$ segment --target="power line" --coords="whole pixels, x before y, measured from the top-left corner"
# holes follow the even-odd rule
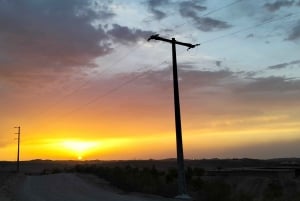
[[[292,14],[283,16],[278,18],[272,17],[266,20],[261,23],[251,26],[247,27],[243,29],[238,30],[230,33],[226,34],[210,39],[206,40],[201,42],[201,44],[203,44],[215,41],[216,40],[230,36],[243,32],[259,27],[264,25],[270,23],[277,21],[279,21],[292,16],[296,16],[297,12],[296,14]]]
[[[39,115],[43,115],[47,113],[50,109],[62,102],[66,100],[66,98],[70,97],[71,96],[81,89],[89,84],[91,80],[91,78],[87,80],[70,92],[64,95],[49,106],[48,105],[46,112],[45,110],[40,113]],[[128,53],[113,62],[109,65],[104,68],[103,70],[98,73],[98,75],[101,75],[111,67],[117,64],[125,59],[130,55],[132,54],[142,46],[137,47],[133,48],[127,52]],[[200,16],[207,16],[211,14],[219,11],[226,8],[243,1],[244,0],[237,0],[235,1],[230,3],[223,6],[210,11]],[[181,26],[185,24],[187,24],[187,22],[181,25],[177,25],[177,26]],[[144,41],[143,43],[145,43]],[[176,26],[175,27],[176,29]]]
[[[205,43],[211,42],[215,40],[216,40],[232,35],[245,31],[249,30],[256,27],[261,26],[268,23],[272,22],[276,20],[280,20],[291,16],[290,14],[289,16],[285,16],[277,19],[271,18],[267,20],[262,23],[252,26],[227,34],[211,39],[204,41],[200,44]],[[66,98],[76,93],[77,91],[90,83],[90,80],[88,80],[78,87],[74,89],[74,90],[67,94],[50,106],[50,108],[52,108],[56,105],[60,103],[66,99],[64,98]],[[110,67],[118,63],[126,58],[131,54],[141,47],[142,46],[134,48],[133,49],[116,61],[112,63],[106,67],[101,71],[99,75],[100,75],[104,72]],[[223,9],[227,8],[240,2],[244,0],[237,0],[223,6],[210,11],[200,16],[207,16],[211,14],[219,11]],[[118,90],[115,88],[112,89],[107,91],[107,94],[110,94]],[[90,100],[87,105],[89,105],[96,101],[98,99],[98,95],[95,99],[95,101]],[[134,77],[132,81],[135,80]],[[129,83],[131,82],[130,80]]]
[[[153,72],[153,68],[155,69],[154,67],[160,66],[168,62],[164,60],[164,61],[161,62],[155,65],[151,65],[147,67],[140,68],[139,70],[144,70],[148,69],[148,70],[139,74],[136,74],[136,76],[130,79],[123,82],[106,92],[95,97],[94,97],[85,103],[79,106],[68,112],[62,114],[57,117],[61,118],[65,118],[76,112],[77,112],[96,102],[101,100],[114,93],[118,91],[122,88],[128,85],[134,81],[148,74]],[[185,50],[181,50],[180,52],[179,50],[179,55],[186,51]],[[52,125],[53,127],[53,124]]]
[[[123,82],[111,89],[102,94],[100,94],[90,99],[85,103],[72,110],[71,111],[64,114],[60,115],[60,117],[64,117],[74,113],[84,108],[85,107],[90,105],[116,92],[122,88],[128,85],[134,81],[152,72],[153,71],[152,69],[156,67],[156,68],[168,62],[165,60],[163,60],[163,61],[157,64],[148,66],[146,67],[139,68],[137,71],[146,70],[148,70],[138,74],[132,78],[127,80]],[[179,52],[179,55],[184,52],[187,52],[183,50]]]
[[[242,1],[244,0],[237,0],[221,7],[215,9],[206,13],[203,15],[200,16],[203,17],[204,17],[216,12],[220,11],[221,10],[229,7],[241,2]]]
[[[73,113],[78,110],[95,102],[101,98],[103,98],[117,91],[124,86],[128,85],[129,84],[138,78],[141,77],[142,73],[140,75],[126,81],[119,86],[119,85],[109,90],[105,93],[95,97],[82,106],[73,110],[72,111],[67,113],[68,114]],[[291,16],[295,15],[296,14],[292,14],[290,15],[289,15],[274,19],[274,17],[270,18],[259,24],[252,26],[227,34],[214,38],[204,41],[200,44],[207,43],[223,38],[229,36],[246,31],[263,25],[269,23],[276,21],[278,21]],[[239,0],[214,10],[204,15],[207,15],[228,7],[244,0]],[[121,61],[125,58],[130,54],[133,53],[131,52],[133,51],[129,52],[118,60],[110,65],[104,69],[101,73],[107,70],[107,68]],[[83,87],[86,86],[87,82],[77,88],[73,91],[65,96],[63,97],[67,97],[73,94]],[[55,105],[60,102],[61,101],[59,101],[55,103]],[[135,51],[139,48],[134,48]],[[165,61],[160,64],[160,65],[165,62]]]
[[[151,72],[151,70],[148,70],[147,72],[141,73],[130,79],[123,82],[109,90],[102,94],[98,95],[94,97],[84,104],[79,106],[71,111],[66,113],[62,115],[64,117],[74,113],[82,109],[83,108],[88,106],[110,95],[124,87],[128,85],[139,78],[144,76]],[[149,69],[155,65],[138,69],[138,71],[142,70]],[[167,61],[164,61],[160,63],[156,66],[159,66],[165,63]]]
[[[66,100],[66,98],[70,97],[71,96],[77,92],[84,87],[88,86],[92,79],[93,78],[88,78],[90,79],[85,80],[82,84],[77,87],[70,92],[64,95],[57,100],[52,104],[49,106],[48,106],[46,111],[42,111],[39,115],[43,115],[47,113],[50,109],[62,102]],[[125,59],[131,54],[132,54],[140,48],[142,46],[136,46],[133,48],[125,54],[118,59],[113,61],[109,65],[104,68],[98,73],[97,72],[97,76],[99,76],[103,75],[103,73],[112,69],[109,67],[113,67],[114,66]]]
[[[273,17],[268,19],[261,23],[251,26],[247,27],[243,29],[219,36],[202,42],[200,43],[203,44],[208,43],[223,38],[239,33],[250,30],[255,28],[272,22],[279,21],[292,16],[297,16],[295,15],[299,13],[294,14],[296,13],[287,15],[277,18]],[[120,88],[122,88],[122,86],[118,86],[108,91],[103,96],[104,97],[105,97],[116,91]],[[91,104],[96,101],[100,98],[102,97],[102,94],[101,96],[97,96],[97,97],[89,101],[86,105],[86,106]],[[135,76],[134,78],[127,81],[125,81],[124,85],[126,85],[130,83],[136,79]],[[239,0],[232,3],[222,7],[227,7],[234,4],[244,0]],[[79,108],[75,109],[77,111],[78,109]],[[73,113],[74,111],[70,112]],[[166,61],[162,62],[163,63]],[[138,77],[140,77],[139,75]],[[82,108],[81,106],[80,108]]]
[[[235,1],[234,1],[230,3],[220,7],[212,10],[208,12],[201,15],[198,16],[200,17],[205,17],[213,13],[215,13],[219,11],[232,6],[244,0],[237,0]],[[185,23],[179,24],[174,26],[174,28],[177,28],[182,26],[188,24],[188,22],[183,22]],[[198,23],[196,22],[191,23],[194,25]],[[192,21],[191,19],[190,21]]]

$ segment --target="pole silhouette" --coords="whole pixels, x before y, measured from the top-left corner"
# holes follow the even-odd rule
[[[175,38],[170,39],[166,39],[161,37],[157,34],[149,37],[148,41],[153,40],[158,40],[170,43],[172,44],[172,49],[173,71],[173,77],[174,99],[175,120],[176,132],[176,138],[177,154],[178,176],[178,191],[179,195],[176,197],[180,198],[187,199],[191,198],[187,195],[186,179],[185,178],[184,161],[183,147],[182,136],[181,119],[180,106],[180,99],[179,95],[178,76],[177,63],[176,52],[176,44],[188,47],[187,51],[188,50],[197,46],[201,44],[195,44],[195,45],[187,43],[180,42],[175,40]]]
[[[18,132],[14,134],[17,134],[18,136],[17,141],[18,139],[17,157],[17,167],[16,172],[19,173],[20,165],[19,166],[20,162],[20,156],[19,158],[20,154],[20,129],[21,129],[19,125],[18,127],[14,127],[18,129]]]

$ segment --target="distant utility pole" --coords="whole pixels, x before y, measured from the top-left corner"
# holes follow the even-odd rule
[[[18,136],[17,141],[18,139],[18,143],[17,156],[17,167],[16,172],[19,173],[19,165],[20,161],[19,158],[20,160],[19,154],[20,156],[20,128],[21,130],[20,126],[16,127],[13,127],[18,129],[18,132],[14,134],[17,134]]]
[[[197,46],[201,44],[195,44],[195,45],[187,43],[180,42],[175,40],[175,38],[170,39],[166,39],[161,37],[157,34],[156,35],[149,36],[148,41],[152,40],[158,40],[170,43],[172,44],[172,48],[173,68],[173,77],[174,99],[175,116],[176,134],[177,153],[178,175],[178,191],[179,195],[175,198],[186,199],[190,199],[190,198],[187,194],[186,182],[185,178],[184,161],[183,147],[182,138],[182,130],[181,125],[180,106],[179,96],[178,77],[177,67],[176,50],[176,44],[188,47],[187,51],[188,50]]]

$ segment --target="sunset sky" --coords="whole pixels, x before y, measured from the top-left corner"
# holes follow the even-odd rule
[[[21,160],[40,159],[98,159],[102,160],[123,159],[176,158],[174,111],[173,101],[171,44],[152,40],[147,42],[149,35],[156,34],[168,38],[174,37],[179,41],[201,45],[187,52],[185,47],[177,46],[177,59],[178,63],[183,137],[185,158],[234,158],[248,157],[255,158],[300,157],[300,0],[138,0],[125,1],[121,0],[0,0],[0,160],[15,160],[17,152],[16,126],[21,126]]]

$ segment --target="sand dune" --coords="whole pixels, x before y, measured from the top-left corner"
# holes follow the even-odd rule
[[[80,176],[73,174],[52,174],[54,175],[32,176],[27,176],[22,185],[18,191],[16,197],[17,201],[97,201],[101,200],[106,201],[169,201],[173,199],[169,199],[152,196],[143,195],[127,194],[121,193],[109,188],[105,184],[101,185],[96,185],[96,183],[80,177]]]

